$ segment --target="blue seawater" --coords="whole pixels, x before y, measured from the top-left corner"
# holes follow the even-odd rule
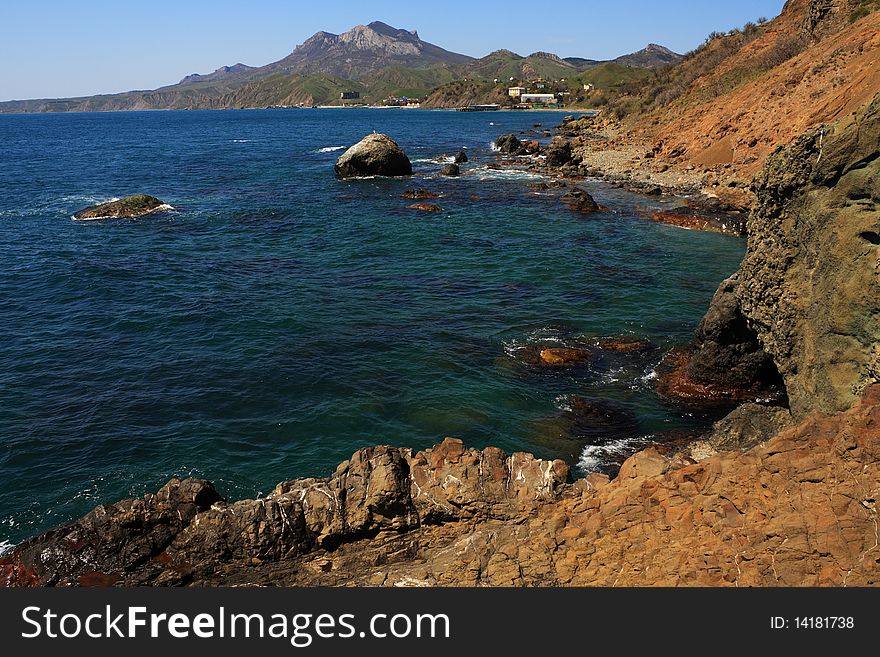
[[[326,474],[358,448],[379,443],[423,448],[450,434],[471,444],[554,455],[542,439],[571,394],[615,399],[637,413],[644,441],[661,431],[705,425],[707,421],[663,404],[650,388],[650,372],[657,361],[596,365],[585,372],[537,374],[516,366],[508,354],[529,341],[627,334],[651,339],[663,349],[687,341],[719,282],[736,268],[745,250],[743,240],[654,224],[638,214],[659,204],[591,180],[581,184],[611,211],[589,218],[569,211],[554,193],[529,190],[529,175],[487,169],[496,136],[559,123],[559,113],[460,113],[439,111],[302,109],[0,116],[0,544],[8,545],[84,513],[95,505],[154,490],[172,476],[209,477],[227,497],[255,496],[290,478]],[[337,181],[331,167],[343,148],[374,130],[392,135],[414,160],[415,179]],[[177,211],[134,220],[75,222],[70,215],[89,204],[141,192],[156,195]],[[442,215],[410,211],[400,193],[416,185],[442,192]],[[435,159],[465,146],[471,158],[460,179],[440,178]],[[602,444],[582,458],[582,467],[602,466]],[[634,449],[638,442],[609,439],[606,451]]]

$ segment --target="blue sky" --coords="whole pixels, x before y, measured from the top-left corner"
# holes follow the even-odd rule
[[[478,57],[504,47],[526,55],[539,49],[569,56],[605,59],[636,50],[653,41],[683,53],[693,48],[712,30],[726,30],[762,16],[771,18],[779,14],[785,0],[620,0],[559,2],[450,0],[424,1],[346,0],[327,2],[280,0],[5,0],[0,20],[0,100],[85,95],[154,88],[176,82],[190,72],[208,73],[220,66],[240,62],[256,66],[279,60],[316,31],[343,32],[354,25],[379,20],[404,29],[417,29],[423,39],[454,51]]]

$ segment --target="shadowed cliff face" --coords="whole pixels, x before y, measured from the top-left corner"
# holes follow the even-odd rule
[[[738,294],[742,310],[784,377],[793,414],[799,418],[814,410],[830,412],[848,409],[868,383],[877,382],[880,335],[880,166],[880,95],[863,112],[837,125],[817,127],[773,154],[753,184],[757,202],[750,217],[748,253],[741,267]]]

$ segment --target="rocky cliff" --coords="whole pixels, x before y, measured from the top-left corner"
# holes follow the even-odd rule
[[[848,408],[868,385],[880,378],[880,208],[880,95],[864,110],[835,125],[816,127],[773,154],[753,185],[757,201],[748,223],[749,235],[748,253],[741,267],[738,295],[744,313],[783,375],[794,415],[801,418],[812,410],[831,412]]]

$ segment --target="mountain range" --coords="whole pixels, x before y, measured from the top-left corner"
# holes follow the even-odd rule
[[[472,85],[538,78],[557,80],[566,79],[573,89],[597,77],[630,80],[637,70],[675,64],[682,56],[653,43],[643,50],[608,61],[579,58],[561,58],[552,53],[538,52],[524,57],[508,50],[499,50],[479,59],[450,51],[421,39],[416,31],[407,31],[377,21],[366,25],[359,25],[341,34],[318,32],[280,60],[261,67],[252,67],[241,63],[221,67],[208,74],[190,74],[176,84],[153,90],[74,98],[12,101],[0,103],[0,112],[101,111],[159,109],[206,109],[330,103],[338,101],[342,92],[357,92],[364,102],[380,102],[389,96],[425,97],[445,85],[465,81]]]

